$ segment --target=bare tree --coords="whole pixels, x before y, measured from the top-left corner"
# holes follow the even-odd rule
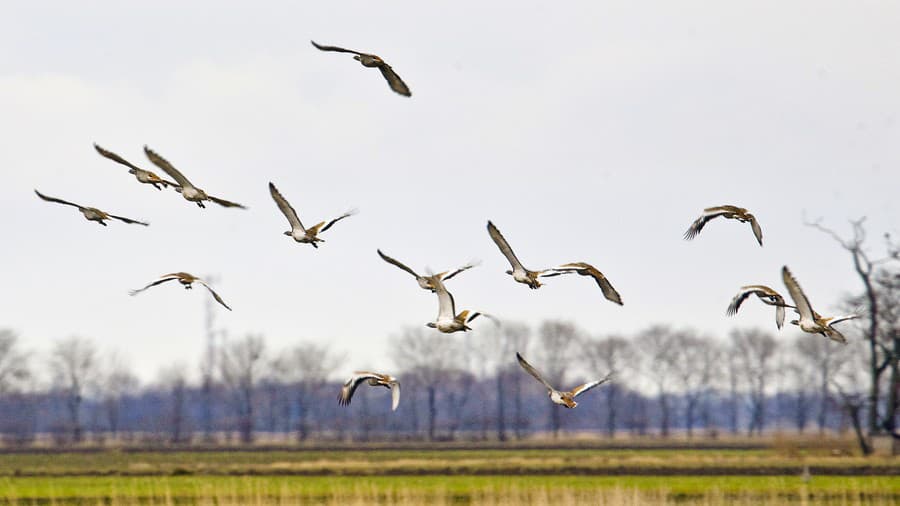
[[[629,341],[619,336],[610,336],[602,338],[587,340],[583,346],[590,371],[595,374],[601,375],[611,372],[616,375],[615,380],[601,389],[605,398],[605,410],[606,417],[605,424],[608,437],[612,438],[615,434],[618,414],[617,410],[621,389],[620,384],[623,379],[622,373],[634,359],[634,352]]]
[[[891,373],[888,385],[888,395],[882,427],[895,438],[900,438],[897,428],[897,419],[900,408],[900,271],[896,270],[890,271],[883,268],[876,277],[880,302],[879,305],[880,309],[879,314],[882,321],[879,325],[882,336],[881,341],[886,343],[884,351],[887,360],[890,365]]]
[[[728,405],[728,411],[729,427],[731,434],[736,435],[739,430],[740,408],[740,400],[739,400],[741,381],[741,375],[739,371],[739,365],[740,358],[733,352],[726,353],[728,377],[729,396]]]
[[[749,388],[748,397],[751,415],[748,434],[756,433],[760,436],[765,426],[765,408],[767,388],[767,382],[773,374],[773,361],[777,347],[777,342],[772,335],[755,329],[749,330],[736,330],[731,333],[732,348],[731,353],[738,355],[737,365]]]
[[[263,370],[262,375],[259,379],[258,394],[261,413],[262,428],[271,435],[279,432],[286,433],[290,431],[290,401],[288,397],[288,384],[289,368],[287,364],[287,358],[282,353],[269,359]]]
[[[93,388],[96,382],[98,371],[98,357],[96,348],[93,342],[81,338],[74,337],[57,341],[53,346],[50,357],[50,367],[53,374],[53,381],[57,388],[62,393],[68,417],[68,428],[71,432],[72,441],[77,443],[83,439],[83,429],[81,421],[81,410],[84,397],[89,389]]]
[[[458,344],[452,337],[434,330],[427,330],[416,327],[404,329],[401,334],[391,339],[392,355],[397,366],[402,369],[404,377],[410,379],[406,383],[421,383],[425,388],[427,396],[427,407],[428,417],[427,436],[429,440],[434,440],[436,435],[436,425],[438,414],[437,394],[442,383],[448,380],[450,375],[461,370],[462,358]]]
[[[315,394],[321,390],[329,375],[333,374],[339,363],[344,360],[344,356],[332,351],[329,346],[308,342],[298,344],[281,355],[286,359],[283,365],[287,370],[286,375],[296,388],[295,402],[297,410],[297,421],[298,439],[302,441],[308,437],[311,429],[310,415],[315,412],[311,409]]]
[[[25,444],[33,439],[36,429],[36,423],[35,404],[29,391],[29,383],[33,378],[29,368],[29,354],[21,350],[19,339],[16,333],[8,329],[0,329],[0,414],[0,432],[5,442],[20,445]]]
[[[718,348],[710,338],[695,335],[694,331],[684,330],[671,334],[671,349],[669,355],[669,362],[675,386],[679,389],[684,399],[685,407],[685,420],[688,437],[692,437],[698,409],[703,398],[708,392],[715,373],[718,362]]]
[[[497,385],[498,437],[503,441],[505,432],[505,422],[504,401],[508,393],[511,393],[513,404],[513,431],[516,439],[520,440],[524,437],[528,422],[527,418],[524,413],[524,407],[522,395],[523,379],[517,362],[513,359],[515,352],[528,354],[531,335],[531,330],[529,326],[523,323],[506,322],[501,330],[504,347],[508,349],[508,358],[499,362],[496,381]]]
[[[123,401],[127,396],[135,393],[139,386],[139,379],[131,372],[131,368],[117,354],[113,354],[104,361],[108,365],[99,376],[99,388],[103,410],[105,415],[108,429],[114,440],[118,435]]]
[[[843,368],[842,372],[832,380],[832,384],[839,397],[841,406],[850,418],[858,444],[863,455],[868,455],[872,453],[873,449],[866,436],[862,416],[867,400],[862,373],[865,360],[861,348],[852,342],[844,352],[847,357],[848,367]]]
[[[566,373],[571,367],[574,348],[581,339],[582,333],[573,323],[555,320],[549,320],[541,323],[538,329],[538,337],[539,351],[537,358],[540,370],[550,384],[558,388],[563,388]],[[550,410],[550,427],[554,438],[558,437],[559,430],[561,426],[561,407],[553,403],[546,403]]]
[[[242,339],[227,343],[221,348],[220,363],[220,371],[224,383],[231,393],[232,401],[237,417],[238,429],[242,443],[250,443],[253,439],[254,405],[254,389],[261,372],[265,343],[262,337],[257,335],[247,335]]]
[[[889,349],[882,341],[883,336],[880,331],[882,302],[878,296],[875,278],[877,268],[888,262],[900,260],[900,244],[893,243],[889,235],[885,233],[886,255],[873,260],[868,255],[865,245],[867,234],[864,224],[866,217],[850,221],[853,236],[847,238],[842,237],[832,230],[823,226],[820,220],[805,224],[828,235],[851,255],[854,268],[864,287],[864,299],[866,306],[865,316],[869,322],[866,336],[869,346],[869,361],[870,383],[868,399],[869,410],[867,420],[868,433],[873,434],[879,432],[884,424],[879,421],[878,407],[881,396],[880,391],[880,377],[892,364],[896,365],[897,358],[896,353],[900,352],[900,348]]]
[[[28,366],[28,354],[20,350],[19,339],[17,334],[11,330],[7,329],[0,329],[0,396],[14,390],[30,377],[30,372]]]
[[[491,387],[495,386],[491,379],[502,382],[501,375],[499,371],[500,364],[510,356],[508,344],[499,328],[495,326],[490,326],[471,332],[467,332],[463,337],[465,343],[461,351],[465,370],[472,374],[472,382],[471,388],[475,390],[469,394],[481,400],[477,416],[477,421],[480,428],[480,438],[486,441],[492,422],[498,423],[502,427],[504,422],[498,419],[498,415],[503,413],[502,397],[496,401],[497,411],[492,413],[490,400],[491,396]],[[501,430],[497,438],[504,441],[505,435]],[[503,390],[498,390],[496,395],[501,395]]]
[[[674,337],[674,333],[669,327],[658,325],[641,332],[637,337],[635,343],[635,348],[641,350],[640,361],[640,368],[643,374],[655,388],[660,411],[660,432],[663,437],[667,437],[670,431],[671,421],[671,399],[673,367],[672,356]]]
[[[797,399],[797,427],[802,431],[801,415],[799,411],[811,407],[802,396],[803,392],[813,387],[817,388],[818,406],[816,420],[818,429],[820,434],[824,432],[827,422],[828,407],[831,399],[830,389],[835,378],[848,358],[843,345],[827,339],[820,339],[812,338],[808,335],[799,335],[794,343],[794,362],[791,369],[797,383],[798,393],[801,397]]]
[[[188,426],[187,407],[187,368],[182,364],[176,363],[162,369],[158,375],[158,384],[167,391],[169,400],[164,417],[169,427],[169,441],[173,444],[181,444],[190,440],[190,430]]]

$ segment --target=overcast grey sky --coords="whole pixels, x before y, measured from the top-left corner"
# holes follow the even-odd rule
[[[345,368],[391,368],[382,346],[405,325],[423,325],[437,314],[437,298],[419,289],[411,278],[377,258],[376,247],[416,268],[446,269],[478,257],[484,264],[447,283],[459,306],[533,323],[549,317],[572,320],[594,334],[630,333],[662,321],[720,335],[736,326],[773,328],[770,307],[749,303],[735,319],[724,316],[731,295],[743,284],[763,283],[782,291],[780,267],[788,263],[820,313],[835,310],[843,294],[860,290],[846,254],[827,237],[802,225],[803,212],[846,234],[846,219],[866,215],[874,252],[886,230],[900,235],[900,58],[900,5],[895,2],[384,2],[268,2],[94,2],[8,2],[0,19],[0,117],[3,221],[0,326],[18,330],[28,347],[40,351],[69,334],[94,338],[102,348],[120,350],[145,380],[173,360],[194,364],[202,354],[205,292],[167,284],[132,298],[127,292],[173,270],[220,276],[216,288],[235,311],[217,311],[218,322],[234,336],[261,332],[275,350],[309,338],[350,352]],[[93,152],[93,141],[148,169],[141,147],[147,143],[210,193],[249,205],[248,211],[191,205],[174,192],[157,192]],[[536,292],[504,275],[507,265],[484,228],[493,219],[528,268],[536,269],[571,261],[588,261],[604,272],[623,296],[624,308],[607,302],[588,278],[553,278]],[[281,235],[288,227],[266,190],[273,181],[309,224],[357,206],[361,212],[330,229],[318,251]],[[716,220],[692,243],[681,236],[704,207],[725,203],[747,206],[762,222],[766,247],[758,248],[747,225]],[[376,70],[364,69],[348,55],[316,51],[309,39],[379,54],[413,89],[409,100],[391,92]],[[152,223],[149,229],[115,222],[104,228],[86,221],[75,210],[39,201],[33,190]]]

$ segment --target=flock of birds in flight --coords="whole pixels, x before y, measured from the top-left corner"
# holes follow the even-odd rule
[[[777,328],[781,330],[785,317],[785,308],[792,308],[800,317],[790,322],[809,334],[819,334],[844,344],[848,340],[832,325],[860,316],[853,314],[825,318],[812,309],[809,300],[788,268],[783,266],[782,279],[794,304],[788,304],[782,295],[766,285],[744,285],[733,298],[727,310],[728,315],[735,315],[745,300],[754,295],[765,304],[775,307]],[[457,313],[454,299],[444,283],[477,264],[469,263],[455,270],[422,276],[399,261],[385,254],[380,249],[376,251],[382,259],[414,276],[420,288],[436,294],[438,299],[438,314],[435,320],[425,325],[447,334],[472,329],[467,325],[479,316],[485,316],[499,326],[499,321],[488,313],[465,310]],[[618,305],[623,305],[622,298],[606,277],[596,267],[584,262],[572,262],[540,270],[530,270],[523,265],[497,227],[488,220],[487,232],[512,267],[505,272],[515,281],[536,290],[544,284],[539,279],[567,274],[576,274],[590,277],[596,282],[605,298]],[[128,168],[138,181],[160,190],[171,187],[186,199],[204,209],[206,200],[224,207],[246,209],[243,205],[211,195],[193,184],[167,160],[146,146],[144,152],[150,162],[175,181],[166,180],[151,171],[140,168],[116,154],[94,144],[96,151],[102,156]],[[318,236],[340,221],[355,214],[355,209],[307,228],[302,223],[295,209],[270,181],[269,192],[277,207],[286,218],[292,230],[283,233],[299,243],[316,247],[324,240]],[[683,235],[686,240],[694,239],[708,222],[718,217],[749,223],[757,242],[762,246],[762,230],[756,218],[744,208],[728,205],[706,208]],[[400,382],[391,375],[358,370],[343,385],[337,401],[348,406],[357,387],[364,383],[373,386],[382,386],[391,390],[391,408],[396,411],[400,398]],[[517,352],[516,357],[521,367],[546,387],[550,399],[553,403],[569,408],[577,407],[576,397],[610,380],[612,372],[601,379],[582,384],[569,391],[559,391]],[[385,61],[378,56],[333,46],[325,46],[312,42],[313,46],[322,51],[350,53],[365,67],[378,68],[392,90],[403,96],[411,96],[410,89]],[[128,224],[149,225],[145,222],[111,214],[97,208],[84,206],[34,191],[44,201],[76,207],[86,219],[107,227],[107,220],[117,220]],[[219,295],[203,279],[186,272],[174,272],[160,277],[142,288],[130,291],[132,296],[158,285],[176,280],[187,290],[196,282],[205,287],[216,301],[227,309],[232,310]]]

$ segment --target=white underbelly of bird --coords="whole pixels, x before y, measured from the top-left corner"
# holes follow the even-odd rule
[[[435,322],[435,328],[444,333],[452,333],[464,329],[465,325],[455,320],[439,320]]]
[[[186,200],[193,201],[199,201],[204,200],[207,198],[205,193],[201,190],[194,188],[191,187],[187,188],[183,188],[181,192],[183,196]]]

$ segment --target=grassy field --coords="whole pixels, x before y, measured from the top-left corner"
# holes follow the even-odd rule
[[[661,504],[808,504],[877,505],[900,504],[900,467],[895,457],[864,458],[823,448],[781,448],[746,450],[724,449],[611,449],[411,450],[187,451],[127,451],[0,453],[0,505],[108,505],[115,506],[188,504],[209,505],[348,504],[447,504],[546,505],[591,504],[630,505]],[[813,477],[807,484],[799,476],[803,465],[810,465]]]
[[[266,505],[308,503],[321,504],[692,504],[864,504],[883,505],[900,503],[900,479],[888,477],[842,477],[814,478],[806,485],[797,477],[758,477],[736,476],[706,477],[663,477],[649,476],[603,477],[539,476],[528,477],[488,476],[379,476],[357,477],[295,477],[275,476],[231,477],[227,476],[119,477],[0,478],[0,504],[100,504],[123,505],[150,504],[245,504]]]
[[[709,450],[617,449],[613,450],[535,449],[516,450],[448,450],[282,451],[250,452],[217,451],[203,452],[175,451],[35,453],[13,453],[0,456],[0,476],[149,475],[474,475],[489,474],[519,475],[540,474],[585,475],[625,474],[630,475],[707,475],[798,475],[806,464],[814,474],[851,475],[875,475],[900,474],[896,459],[889,457],[862,457],[820,449],[802,451],[773,449],[759,450]]]

